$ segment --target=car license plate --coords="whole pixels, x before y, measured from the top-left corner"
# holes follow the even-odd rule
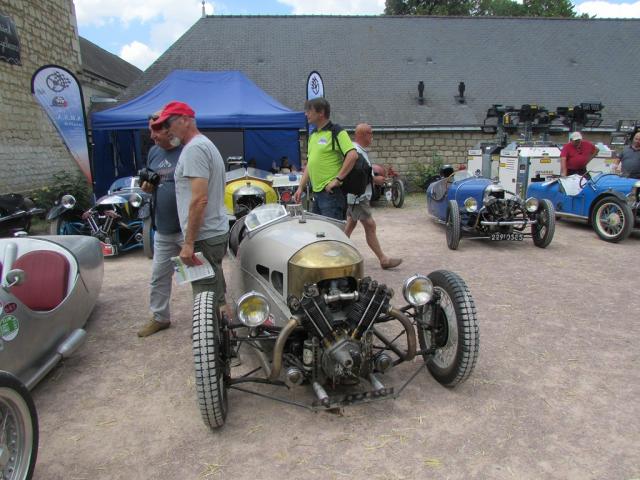
[[[523,241],[524,237],[523,233],[492,233],[490,236],[490,240],[495,241]]]
[[[387,201],[391,201],[392,199],[392,192],[391,190],[387,190],[385,193],[385,194]]]
[[[101,242],[101,244],[103,256],[112,256],[115,254],[115,250],[113,245],[112,244],[108,244]]]

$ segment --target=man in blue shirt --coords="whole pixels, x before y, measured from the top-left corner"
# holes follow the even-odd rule
[[[178,255],[182,246],[183,239],[178,216],[175,191],[174,173],[182,148],[179,140],[170,134],[168,128],[152,129],[150,124],[158,118],[158,113],[149,117],[149,127],[151,138],[156,144],[148,152],[147,167],[159,175],[159,182],[157,186],[145,181],[141,184],[141,188],[146,192],[154,194],[155,228],[153,265],[150,286],[150,310],[153,317],[138,332],[138,336],[145,337],[153,334],[170,326],[170,300],[172,285],[172,277],[174,270],[171,258]]]

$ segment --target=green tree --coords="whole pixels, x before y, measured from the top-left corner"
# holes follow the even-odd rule
[[[521,3],[513,0],[463,0],[459,1],[441,0],[386,0],[385,15],[435,15],[458,16],[519,16],[542,17],[577,17],[576,13],[570,0],[525,0]],[[582,15],[581,18],[588,18],[588,15]]]
[[[457,16],[464,15],[468,15],[473,5],[473,0],[386,0],[385,7],[385,14],[390,15],[452,15]]]

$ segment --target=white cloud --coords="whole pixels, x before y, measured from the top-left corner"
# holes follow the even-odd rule
[[[200,18],[202,13],[202,0],[75,0],[75,7],[78,24],[82,26],[93,26],[106,28],[110,25],[121,24],[127,29],[133,20],[149,26],[149,38],[136,40],[123,46],[120,51],[120,57],[142,69],[146,69],[150,64]],[[213,14],[214,6],[212,2],[205,2],[205,10],[207,14]]]
[[[581,14],[586,13],[589,15],[594,15],[598,18],[640,18],[640,1],[631,3],[614,3],[603,1],[587,1],[575,6],[575,11]]]
[[[155,61],[162,52],[153,50],[148,46],[138,41],[135,41],[122,47],[119,55],[121,58],[143,70],[145,70],[149,65]]]
[[[292,7],[292,15],[320,15],[324,14],[333,15],[376,15],[384,13],[385,4],[385,0],[325,0],[321,1],[299,0],[277,0],[282,4]]]

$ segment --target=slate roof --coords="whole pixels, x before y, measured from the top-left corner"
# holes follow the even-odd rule
[[[486,17],[344,16],[209,16],[198,21],[124,92],[122,99],[137,97],[175,69],[210,70],[240,70],[270,95],[292,109],[301,110],[306,97],[306,81],[310,71],[317,70],[323,78],[326,98],[332,103],[332,120],[348,127],[365,120],[375,127],[442,128],[481,125],[491,104],[520,105],[528,103],[543,105],[552,110],[559,106],[572,106],[584,101],[600,101],[605,105],[603,126],[611,126],[623,118],[640,119],[640,76],[637,72],[637,41],[640,36],[640,20],[519,18]],[[466,105],[455,101],[460,80],[466,83]],[[425,105],[418,105],[418,81],[425,83]]]
[[[117,56],[101,48],[83,37],[79,37],[80,48],[82,61],[82,68],[92,74],[125,88],[129,85],[142,74],[142,70],[129,63]]]

